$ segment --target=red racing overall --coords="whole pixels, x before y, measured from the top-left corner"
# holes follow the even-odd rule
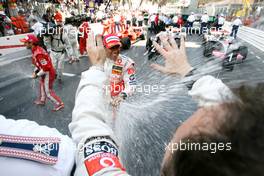
[[[40,78],[40,93],[39,102],[44,102],[46,101],[46,97],[48,98],[57,106],[63,105],[62,101],[61,100],[55,93],[52,88],[53,87],[53,83],[55,79],[55,75],[56,73],[54,68],[53,67],[50,56],[48,54],[44,49],[39,46],[36,46],[32,48],[32,54],[33,54],[32,58],[32,62],[36,67],[35,72]]]

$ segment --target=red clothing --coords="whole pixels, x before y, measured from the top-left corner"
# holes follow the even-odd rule
[[[155,25],[157,26],[159,22],[159,15],[156,15],[155,20]]]
[[[39,46],[36,46],[32,48],[33,57],[32,55],[32,63],[36,66],[37,70],[38,70],[37,75],[40,76],[40,92],[39,101],[44,102],[46,101],[46,98],[49,98],[52,102],[58,106],[59,105],[63,104],[61,100],[55,93],[53,89],[53,85],[56,75],[56,73],[54,67],[53,67],[51,59],[49,55],[44,49]]]
[[[83,55],[86,50],[86,41],[88,37],[89,29],[89,23],[87,22],[83,22],[79,28],[79,31],[81,35],[80,38],[79,44],[80,54]]]
[[[33,54],[32,58],[32,62],[36,67],[39,71],[50,72],[51,75],[55,77],[55,70],[52,64],[52,63],[51,59],[49,55],[44,49],[39,46],[35,46],[37,47],[32,48],[32,52]]]
[[[29,32],[29,25],[26,20],[24,16],[18,16],[16,17],[11,17],[12,24],[14,25],[15,29],[15,34],[20,34]]]
[[[183,26],[183,22],[184,23],[182,18],[181,16],[178,20],[177,24],[180,26]]]
[[[59,22],[63,21],[63,19],[62,15],[58,10],[54,16],[54,20],[57,22]]]

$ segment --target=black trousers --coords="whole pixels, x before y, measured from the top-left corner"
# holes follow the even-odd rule
[[[235,25],[232,27],[232,31],[230,35],[230,36],[234,37],[236,40],[238,30],[239,28],[240,27]]]
[[[205,22],[201,23],[200,34],[200,35],[207,32],[207,27],[208,23],[203,23]]]

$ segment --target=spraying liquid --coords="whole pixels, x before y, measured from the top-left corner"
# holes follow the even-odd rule
[[[197,109],[197,105],[188,94],[188,90],[185,83],[186,79],[181,80],[174,76],[162,74],[154,70],[149,67],[150,63],[145,55],[144,58],[139,50],[144,50],[144,47],[139,48],[133,47],[128,52],[134,53],[134,59],[136,63],[138,88],[134,95],[120,105],[115,123],[115,132],[119,141],[121,157],[123,163],[129,174],[137,176],[156,176],[160,175],[160,168],[165,149],[178,126],[189,117]],[[187,38],[186,49],[191,65],[198,70],[196,74],[187,79],[196,80],[203,76],[209,74],[221,79],[228,84],[232,85],[252,79],[250,75],[252,71],[250,68],[252,65],[251,56],[242,64],[235,65],[233,72],[226,72],[222,67],[222,61],[214,58],[204,58],[202,44],[202,39],[198,37]],[[253,78],[260,81],[263,77],[258,71]],[[162,64],[163,60],[160,55],[155,62]],[[201,47],[191,47],[193,43]]]

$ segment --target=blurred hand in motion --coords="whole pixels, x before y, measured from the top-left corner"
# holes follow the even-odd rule
[[[124,99],[121,97],[116,97],[111,100],[111,105],[114,107],[118,107],[120,104]]]
[[[188,61],[187,54],[186,56],[185,43],[184,39],[182,36],[181,39],[180,48],[178,47],[176,42],[172,36],[162,35],[161,34],[160,38],[162,46],[157,43],[154,40],[153,44],[159,53],[164,57],[165,61],[165,65],[163,66],[156,64],[151,64],[151,67],[162,72],[162,73],[171,74],[178,74],[182,77],[186,76],[193,68],[191,66]]]
[[[106,57],[105,51],[103,43],[103,39],[101,35],[96,35],[96,37],[94,37],[94,35],[92,31],[91,31],[88,36],[87,41],[87,48],[86,48],[89,59],[92,65],[98,65],[102,66],[104,64]]]
[[[37,77],[37,75],[34,71],[32,74],[32,79],[36,79]]]

